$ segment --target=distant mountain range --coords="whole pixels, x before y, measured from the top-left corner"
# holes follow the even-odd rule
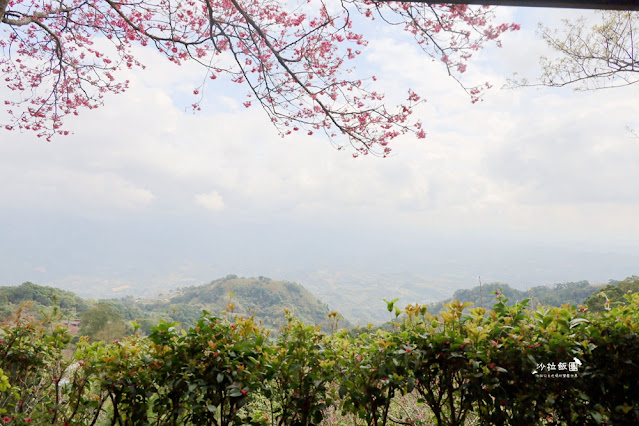
[[[255,315],[256,319],[269,329],[276,330],[285,322],[284,309],[288,310],[307,324],[327,326],[327,318],[330,308],[301,285],[293,282],[273,280],[267,277],[247,278],[230,275],[203,285],[184,287],[156,297],[137,298],[133,296],[116,299],[84,299],[69,291],[27,282],[19,286],[0,286],[0,321],[6,319],[24,301],[32,303],[34,312],[49,310],[55,305],[67,319],[81,318],[98,307],[125,322],[136,320],[141,326],[143,332],[148,332],[160,319],[188,324],[194,322],[205,310],[214,315],[235,315]],[[532,307],[538,304],[553,306],[581,304],[596,312],[623,303],[625,294],[639,291],[639,277],[633,276],[625,280],[593,285],[586,281],[559,283],[552,286],[537,286],[525,291],[515,289],[504,283],[491,283],[469,289],[458,290],[449,298],[440,302],[429,304],[429,312],[436,314],[449,302],[458,300],[489,308],[495,303],[497,289],[513,304],[528,298]],[[359,315],[342,320],[340,326],[346,328],[369,322],[381,323],[389,319],[388,313],[382,304],[370,304],[370,296],[362,295],[356,308],[350,311]],[[340,296],[353,298],[358,295],[346,295],[339,289],[335,289],[332,300]],[[397,306],[415,301],[411,293],[405,300],[401,299]],[[365,283],[361,283],[356,288],[363,293],[368,292]]]
[[[168,304],[185,304],[198,307],[214,313],[226,310],[232,304],[232,312],[245,316],[254,314],[256,318],[272,328],[284,325],[284,310],[287,310],[306,324],[327,325],[327,315],[330,311],[329,307],[318,299],[302,286],[296,283],[287,281],[277,281],[266,277],[250,278],[239,277],[235,275],[228,275],[227,277],[215,280],[206,285],[192,286],[179,289],[176,294],[169,297]],[[345,321],[343,325],[350,326],[350,322]]]
[[[230,275],[205,285],[191,286],[176,290],[167,295],[150,298],[137,298],[130,296],[119,299],[83,299],[71,292],[47,286],[41,286],[28,282],[16,287],[0,287],[0,319],[5,319],[23,302],[28,301],[32,303],[36,312],[56,305],[66,317],[80,317],[96,305],[107,305],[110,311],[127,321],[135,320],[149,328],[161,319],[189,324],[197,320],[204,310],[214,315],[241,315],[245,316],[252,315],[266,327],[275,331],[285,323],[285,309],[307,324],[327,326],[327,315],[330,311],[328,305],[320,301],[302,286],[294,282],[272,280],[266,277],[246,278]],[[352,326],[348,320],[342,320],[340,325],[347,328]]]
[[[560,306],[564,304],[575,305],[585,304],[586,299],[603,288],[604,284],[591,285],[588,281],[558,283],[551,286],[538,286],[525,290],[518,290],[505,283],[490,283],[468,289],[455,290],[453,296],[443,301],[432,304],[428,309],[434,314],[443,309],[445,304],[456,300],[473,303],[473,307],[491,308],[497,301],[496,291],[508,299],[508,305],[520,302],[526,299],[530,300],[529,305],[533,307],[537,304],[551,306]]]

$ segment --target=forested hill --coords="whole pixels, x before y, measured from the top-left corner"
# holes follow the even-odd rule
[[[31,302],[31,311],[40,314],[51,313],[52,307],[57,306],[60,314],[69,321],[80,318],[80,333],[104,339],[108,337],[114,338],[131,331],[130,322],[134,320],[141,326],[142,332],[146,333],[161,320],[180,323],[187,327],[196,321],[205,309],[213,315],[221,315],[222,311],[228,311],[228,315],[254,315],[267,328],[276,331],[286,322],[285,308],[307,324],[327,326],[328,306],[319,300],[299,284],[286,281],[276,281],[265,277],[253,278],[240,278],[233,274],[204,285],[187,287],[166,295],[153,298],[135,298],[130,296],[120,299],[83,299],[72,292],[27,282],[17,286],[0,287],[0,322],[6,319],[24,302]],[[351,324],[343,319],[338,326],[348,328]],[[226,309],[232,303],[233,309]]]
[[[75,312],[80,313],[86,311],[91,307],[92,303],[76,295],[75,293],[48,286],[41,286],[30,282],[26,282],[18,286],[4,286],[0,287],[0,320],[9,316],[14,308],[25,302],[31,302],[36,308],[41,307],[50,307],[56,305],[68,312]]]
[[[591,312],[601,312],[605,310],[609,310],[620,305],[624,305],[628,302],[624,297],[625,295],[639,292],[639,276],[633,275],[620,282],[614,282],[602,288],[597,292],[593,294],[584,302],[588,307]]]
[[[320,301],[300,284],[287,281],[277,281],[266,277],[250,278],[240,278],[233,274],[204,285],[187,287],[180,289],[178,294],[170,297],[170,304],[187,304],[214,313],[223,311],[231,303],[233,307],[233,312],[242,315],[256,314],[256,318],[273,328],[285,324],[284,309],[291,311],[293,315],[308,324],[317,324],[326,325],[329,308],[326,304]]]
[[[226,309],[229,315],[255,315],[257,320],[271,330],[278,330],[285,322],[284,309],[288,310],[307,324],[325,325],[330,308],[297,283],[273,280],[264,277],[244,278],[230,275],[207,284],[183,288],[166,295],[153,298],[135,298],[131,296],[120,299],[83,299],[68,291],[27,282],[15,287],[0,287],[0,323],[26,301],[32,304],[31,310],[36,313],[50,314],[54,305],[68,323],[79,319],[79,333],[95,339],[111,340],[133,332],[131,321],[136,320],[143,333],[148,333],[159,321],[178,322],[187,327],[197,320],[204,309],[214,315],[219,315]],[[602,284],[592,285],[586,281],[562,283],[551,286],[536,286],[527,291],[517,290],[504,283],[492,283],[470,289],[458,290],[447,300],[429,305],[429,312],[436,314],[442,310],[444,304],[456,300],[471,302],[476,306],[491,308],[496,301],[495,291],[500,289],[510,305],[528,298],[532,307],[538,304],[556,306],[568,303],[572,305],[587,305],[590,311],[597,312],[625,303],[623,296],[629,292],[639,292],[639,277],[633,276],[623,281],[611,281],[609,285]],[[343,320],[339,325],[344,328],[353,327],[350,322]],[[233,305],[229,311],[227,305]]]
[[[451,298],[436,303],[429,306],[429,311],[434,314],[439,313],[443,308],[444,304],[457,300],[464,302],[472,302],[474,307],[482,306],[490,309],[496,302],[496,294],[490,294],[499,290],[508,300],[507,304],[513,304],[529,298],[531,307],[537,304],[552,306],[560,306],[564,304],[576,305],[585,304],[588,297],[601,290],[606,285],[600,284],[592,285],[587,281],[559,283],[550,286],[537,286],[527,290],[518,290],[505,283],[491,283],[469,289],[457,290]],[[611,283],[614,287],[618,282]]]

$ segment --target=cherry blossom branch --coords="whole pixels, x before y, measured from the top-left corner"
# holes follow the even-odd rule
[[[305,84],[301,82],[297,74],[290,69],[287,63],[288,61],[283,58],[280,53],[282,51],[274,48],[260,27],[256,25],[255,21],[241,7],[236,0],[230,0],[248,23],[253,27],[276,58],[279,63],[286,71],[289,75],[297,84],[309,97],[313,98],[316,103],[321,109],[326,116],[338,129],[347,134],[352,138],[363,145],[368,151],[371,148],[369,144],[358,135],[340,124],[329,109],[322,101],[317,98],[315,93],[311,92]]]
[[[406,103],[393,109],[384,104],[384,95],[375,90],[375,78],[358,78],[347,65],[360,54],[367,44],[363,36],[352,31],[353,21],[350,14],[354,10],[368,15],[373,9],[386,21],[386,13],[395,17],[393,25],[402,25],[413,35],[424,52],[443,61],[448,73],[460,83],[459,74],[464,72],[470,51],[479,49],[485,41],[496,39],[503,31],[516,29],[505,24],[496,27],[489,24],[492,15],[480,7],[475,13],[463,6],[419,5],[397,2],[342,0],[342,9],[332,13],[319,1],[321,7],[289,10],[274,0],[39,0],[0,0],[1,15],[0,34],[0,68],[8,87],[21,95],[18,100],[4,102],[15,121],[5,129],[32,130],[49,139],[56,134],[68,134],[59,127],[67,114],[77,115],[81,108],[93,109],[101,105],[104,92],[121,93],[128,88],[128,82],[116,82],[115,74],[120,68],[144,67],[132,53],[132,46],[153,44],[159,52],[178,65],[190,59],[203,67],[205,81],[225,74],[233,82],[247,85],[246,108],[254,101],[261,106],[282,135],[304,130],[309,134],[322,130],[339,150],[350,143],[355,155],[368,154],[387,156],[390,152],[389,142],[403,134],[412,133],[421,138],[426,137],[420,121],[411,121],[411,114],[421,98],[409,89]],[[111,42],[114,48],[109,55],[93,45],[98,36]],[[204,83],[193,91],[200,98],[192,106],[197,110],[201,106]],[[224,52],[230,53],[232,64],[225,63]],[[462,85],[473,97],[476,93]]]

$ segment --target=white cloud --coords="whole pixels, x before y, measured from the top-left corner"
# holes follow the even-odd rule
[[[482,103],[471,105],[465,93],[446,74],[442,64],[417,55],[416,47],[378,31],[361,63],[364,74],[374,74],[392,102],[401,102],[411,85],[429,100],[414,111],[424,122],[427,140],[407,136],[393,143],[394,156],[386,159],[366,158],[352,159],[348,153],[337,152],[321,136],[280,138],[261,110],[240,108],[243,90],[238,85],[211,82],[204,93],[208,97],[202,112],[194,114],[184,110],[202,76],[192,68],[177,68],[153,53],[145,52],[148,70],[130,73],[132,88],[124,95],[107,97],[104,108],[85,112],[68,124],[77,134],[46,144],[27,134],[0,134],[0,207],[66,212],[93,219],[116,213],[129,218],[142,211],[149,225],[160,228],[166,215],[208,222],[205,209],[216,212],[215,220],[220,226],[239,221],[261,226],[276,223],[296,224],[311,229],[321,225],[335,230],[335,246],[361,247],[362,252],[375,245],[377,233],[387,233],[401,249],[403,234],[417,239],[433,230],[456,237],[480,231],[501,237],[524,233],[534,239],[557,238],[612,240],[623,238],[639,240],[637,191],[639,143],[625,132],[625,125],[636,123],[636,93],[632,89],[576,95],[569,90],[497,89],[514,70],[531,71],[544,47],[529,28],[506,36],[503,48],[478,53],[468,68],[468,82],[489,81],[495,85]],[[353,228],[366,230],[369,242],[347,241]],[[284,237],[293,246],[299,236],[293,233]]]
[[[0,189],[0,204],[6,207],[32,208],[57,211],[64,211],[91,216],[107,214],[111,211],[130,211],[142,209],[148,206],[154,198],[154,194],[148,189],[135,184],[125,177],[113,172],[103,172],[91,173],[75,169],[68,169],[53,165],[46,167],[24,169],[24,165],[14,164],[6,164],[0,173],[1,178],[6,182],[11,182],[11,185],[3,185]]]
[[[219,211],[225,209],[225,204],[223,199],[221,195],[216,191],[212,191],[205,194],[196,194],[195,199],[196,203],[204,207],[209,210],[214,211]]]

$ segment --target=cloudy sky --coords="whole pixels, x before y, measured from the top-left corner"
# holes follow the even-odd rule
[[[130,286],[129,290],[207,282],[230,273],[301,281],[316,271],[423,276],[446,291],[475,285],[480,274],[483,281],[504,281],[520,287],[566,281],[622,279],[639,271],[639,140],[626,130],[627,126],[639,128],[635,87],[579,94],[569,89],[500,89],[515,71],[534,79],[540,54],[550,54],[534,32],[538,21],[558,26],[561,18],[582,14],[575,11],[503,8],[498,12],[504,20],[522,23],[522,31],[504,35],[502,48],[485,49],[470,64],[464,79],[469,82],[492,82],[483,102],[473,105],[439,63],[420,55],[411,41],[384,27],[371,27],[366,35],[370,43],[358,65],[376,75],[391,99],[411,86],[428,100],[417,111],[429,136],[423,141],[409,135],[394,143],[392,158],[355,158],[336,150],[322,137],[296,135],[281,139],[260,109],[243,107],[244,88],[224,83],[207,86],[202,112],[194,114],[185,109],[202,77],[197,68],[172,66],[152,51],[139,52],[148,69],[131,73],[132,87],[126,94],[108,97],[103,108],[85,112],[67,124],[74,134],[48,143],[29,134],[0,132],[0,285],[16,285],[26,280],[80,290],[96,283],[108,288]]]

